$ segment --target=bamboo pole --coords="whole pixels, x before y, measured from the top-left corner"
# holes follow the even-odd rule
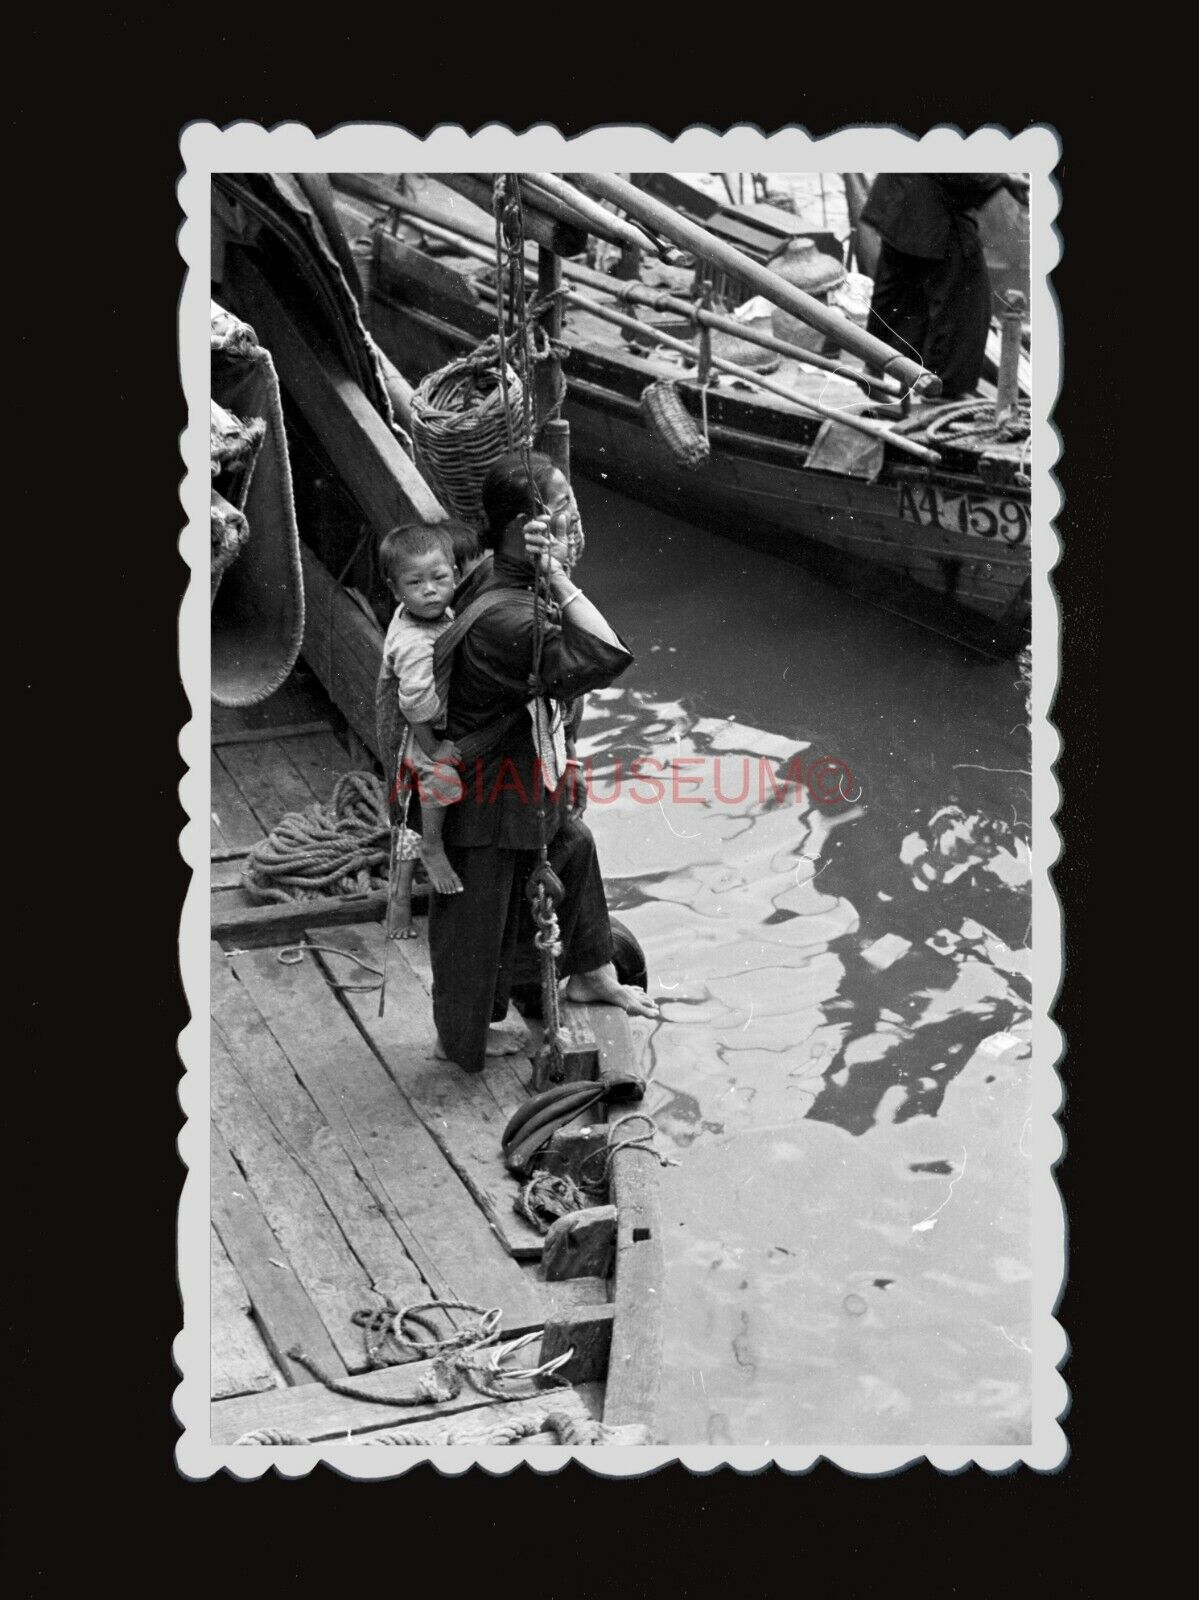
[[[898,436],[884,424],[830,407],[804,396],[799,396],[777,382],[717,357],[712,356],[711,367],[776,395],[794,405],[841,424],[867,436],[891,445],[929,464],[938,464],[942,458],[938,453],[903,436]],[[569,302],[615,325],[628,327],[695,360],[696,354],[692,346],[645,324],[599,305],[571,289],[566,296]]]
[[[832,372],[890,399],[899,399],[903,391],[893,382],[851,369],[839,362],[726,317],[697,308],[691,302],[665,292],[615,279],[575,262],[563,261],[562,268],[565,277],[587,288],[652,308],[674,310],[718,331],[724,331],[817,370]],[[453,218],[424,202],[395,201],[395,208],[424,222],[433,236],[462,245],[463,240],[479,244],[477,250],[464,249],[464,253],[492,263],[494,256],[494,244],[485,228]]]
[[[533,201],[549,208],[545,201],[551,197],[562,202],[576,219],[581,219],[591,234],[619,243],[624,248],[659,250],[656,241],[640,228],[607,210],[593,199],[555,174],[531,173],[519,175],[523,191],[532,188],[543,192],[544,196],[533,194]]]
[[[710,362],[713,368],[775,395],[800,409],[840,424],[910,455],[929,465],[939,464],[942,458],[936,451],[915,442],[874,420],[839,411],[820,402],[796,394],[777,382],[714,356]],[[691,345],[635,319],[602,306],[572,289],[564,295],[568,302],[616,326],[627,328],[659,344],[683,354],[693,363],[697,353]],[[478,285],[483,293],[494,294],[489,285]]]
[[[596,234],[619,248],[634,240],[643,245],[647,242],[640,229],[620,218],[613,216],[587,197],[591,210],[584,216],[564,199],[547,191],[534,189],[522,180],[521,191],[525,206],[525,229],[527,237],[538,244],[553,249],[564,243],[556,231],[566,227],[576,235]],[[491,205],[491,180],[489,175],[436,173],[437,181],[458,193],[489,214]],[[577,248],[581,250],[586,240],[578,238]]]
[[[775,304],[830,337],[863,360],[895,376],[904,387],[931,398],[941,392],[941,379],[882,341],[856,327],[852,322],[786,281],[739,250],[627,182],[607,173],[570,174],[583,188],[620,206],[629,216],[687,250],[739,277]]]

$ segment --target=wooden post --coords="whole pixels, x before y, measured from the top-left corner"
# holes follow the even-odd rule
[[[1001,340],[995,408],[995,420],[998,425],[1017,410],[1019,396],[1019,362],[1021,351],[1021,332],[1026,302],[1023,293],[1010,289],[1005,296],[1005,305],[1000,317]]]
[[[570,475],[570,440],[569,423],[558,414],[567,389],[556,351],[548,361],[539,363],[536,382],[538,412],[543,419],[539,437],[540,446],[569,481]],[[562,262],[559,254],[541,245],[538,251],[538,295],[547,299],[549,308],[542,318],[542,325],[551,342],[561,341],[563,325]]]

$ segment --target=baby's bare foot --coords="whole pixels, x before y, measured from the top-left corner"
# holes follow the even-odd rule
[[[463,887],[461,881],[449,862],[443,846],[426,842],[421,845],[420,855],[433,890],[438,893],[446,895],[460,893]]]

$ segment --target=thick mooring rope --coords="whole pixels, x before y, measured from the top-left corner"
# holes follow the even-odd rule
[[[389,853],[390,825],[382,782],[370,772],[349,772],[338,778],[329,804],[285,815],[266,838],[251,848],[240,880],[249,897],[259,901],[279,903],[316,898],[326,895],[362,893],[384,886]]]

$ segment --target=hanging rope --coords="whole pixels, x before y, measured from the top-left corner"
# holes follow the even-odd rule
[[[531,463],[533,427],[533,357],[525,278],[523,208],[517,175],[497,174],[492,188],[496,238],[497,320],[501,373],[504,368],[505,338],[505,263],[512,336],[516,344],[515,365],[521,380],[521,433],[517,445],[540,517],[549,511],[535,483]],[[562,1027],[557,967],[562,950],[557,908],[565,894],[562,884],[549,864],[546,801],[543,793],[538,800],[538,861],[525,889],[536,926],[535,943],[539,955],[545,1035],[538,1057],[539,1075],[551,1083],[562,1080],[562,1052],[567,1041]],[[547,719],[542,678],[545,620],[550,601],[547,567],[539,563],[535,572],[534,587],[532,659],[529,688],[533,702],[536,755],[543,775],[552,769],[546,759]]]

